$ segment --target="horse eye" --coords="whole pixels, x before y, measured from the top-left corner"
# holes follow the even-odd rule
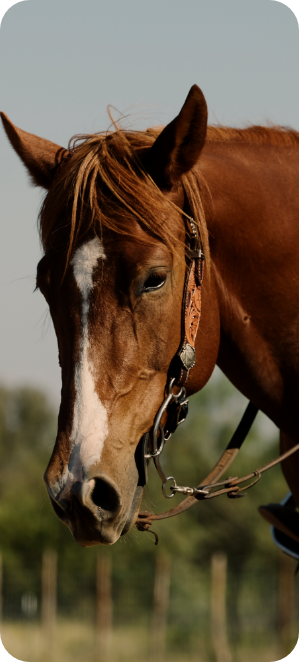
[[[152,273],[147,279],[144,284],[143,289],[143,291],[147,291],[145,292],[156,290],[160,288],[164,285],[166,281],[166,277],[165,273],[163,274],[156,273]]]

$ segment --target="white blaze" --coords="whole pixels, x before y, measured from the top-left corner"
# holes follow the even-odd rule
[[[88,324],[88,315],[90,303],[89,299],[93,286],[93,272],[100,258],[105,259],[103,247],[98,238],[94,238],[81,246],[76,252],[71,262],[76,282],[81,292],[82,298],[82,308],[81,321],[82,325],[79,358],[75,371],[75,387],[76,393],[73,417],[73,425],[71,439],[73,452],[76,457],[74,464],[76,465],[79,459],[81,465],[94,458],[98,463],[108,432],[107,412],[96,393],[92,367],[89,356],[89,350],[90,344]],[[76,469],[82,470],[78,467],[70,467],[72,473],[77,473]]]

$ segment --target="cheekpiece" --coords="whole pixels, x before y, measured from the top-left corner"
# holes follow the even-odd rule
[[[185,369],[188,371],[193,367],[194,367],[196,360],[196,355],[195,350],[188,342],[183,349],[180,354],[180,358]]]

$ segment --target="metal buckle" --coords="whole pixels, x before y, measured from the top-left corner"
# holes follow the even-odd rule
[[[203,252],[201,247],[200,247],[193,250],[190,249],[188,255],[189,258],[193,260],[198,260],[196,259],[205,260],[205,257],[204,252]]]

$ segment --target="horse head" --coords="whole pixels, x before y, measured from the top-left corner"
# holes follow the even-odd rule
[[[127,132],[116,126],[114,131],[82,137],[68,150],[16,128],[2,113],[4,127],[11,143],[28,170],[34,183],[48,190],[40,214],[40,232],[45,253],[37,268],[37,285],[48,303],[57,337],[62,377],[61,401],[56,442],[44,477],[53,508],[58,516],[70,529],[77,542],[84,546],[113,543],[133,525],[140,503],[143,487],[140,483],[136,450],[143,435],[151,429],[158,409],[164,397],[169,367],[181,341],[181,314],[185,275],[185,228],[181,213],[188,201],[188,209],[196,217],[192,195],[188,197],[188,176],[199,157],[204,144],[207,124],[207,110],[204,96],[197,86],[193,86],[178,116],[161,131]]]

